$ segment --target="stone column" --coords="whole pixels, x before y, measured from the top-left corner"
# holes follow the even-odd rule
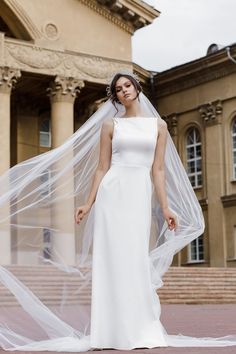
[[[64,141],[74,133],[74,101],[79,91],[84,85],[83,81],[71,78],[57,77],[49,89],[51,104],[51,116],[52,138],[52,147],[55,148],[64,143]],[[75,262],[75,244],[74,201],[68,200],[69,201],[64,200],[54,205],[51,211],[52,215],[52,228],[57,231],[54,232],[52,242],[52,252],[54,260],[69,265],[73,265]],[[63,175],[57,183],[57,189],[55,197],[59,198],[62,193],[70,194],[74,191],[73,171],[70,171]],[[60,159],[60,162],[56,163],[54,167],[57,171],[61,171],[70,161],[73,157],[73,150],[67,151],[66,156]]]
[[[177,113],[172,113],[168,115],[163,117],[162,117],[165,121],[167,123],[168,129],[169,132],[177,150],[178,150],[178,117]],[[175,254],[173,259],[172,266],[181,266],[181,251],[176,254]]]
[[[222,267],[226,266],[226,243],[225,224],[223,207],[221,201],[221,196],[224,195],[224,168],[223,153],[224,149],[223,140],[223,133],[221,124],[222,118],[222,106],[220,101],[216,101],[204,105],[200,107],[200,113],[205,126],[205,131],[206,173],[207,178],[206,185],[208,204],[208,216],[209,238],[209,244],[210,266],[217,267]]]
[[[10,99],[11,91],[13,87],[17,80],[21,75],[19,70],[8,68],[10,67],[0,67],[0,127],[0,167],[0,175],[2,175],[6,170],[10,168]],[[0,260],[1,264],[11,264],[11,240],[10,227],[6,221],[6,225],[1,224],[0,231]],[[8,217],[10,205],[7,201],[0,211],[0,218]],[[8,185],[5,185],[0,187],[4,188],[3,192],[7,190]]]

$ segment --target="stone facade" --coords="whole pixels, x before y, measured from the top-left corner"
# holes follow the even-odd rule
[[[114,72],[121,69],[133,70],[138,74],[144,90],[168,124],[169,130],[184,164],[189,171],[190,177],[204,213],[206,224],[205,236],[194,242],[175,257],[174,265],[225,266],[234,267],[236,263],[236,138],[233,132],[235,122],[236,135],[236,65],[233,59],[236,55],[236,46],[231,46],[230,50],[223,49],[209,53],[204,57],[155,75],[132,63],[131,54],[131,37],[136,29],[149,25],[160,13],[140,0],[126,0],[111,1],[105,0],[61,0],[59,9],[57,0],[47,0],[47,7],[43,1],[21,0],[1,0],[0,7],[0,108],[1,129],[0,173],[17,163],[47,151],[59,145],[78,128],[95,110],[106,95],[106,85]],[[33,258],[29,250],[19,247],[15,253],[10,252],[12,241],[19,240],[22,234],[12,234],[6,229],[6,236],[0,239],[0,255],[2,264],[13,263],[23,264],[31,262]],[[63,236],[57,240],[57,247],[63,255],[66,264],[74,264],[76,249],[75,238],[64,240]],[[52,213],[54,225],[62,227],[63,218],[57,219],[55,209]],[[73,214],[73,206],[67,204],[67,208]]]
[[[45,1],[23,0],[1,0],[0,5],[0,114],[1,127],[0,174],[20,162],[56,147],[63,143],[90,115],[106,95],[106,87],[114,72],[121,70],[132,70],[131,36],[137,29],[150,24],[160,13],[140,0],[131,1],[127,0],[110,1],[102,0],[49,0]],[[2,264],[16,263],[27,264],[35,262],[33,241],[31,239],[32,248],[23,247],[20,242],[21,238],[33,237],[28,231],[4,229],[0,239],[0,256]],[[67,222],[71,236],[59,235],[52,246],[58,250],[66,264],[74,264],[76,256],[76,245],[73,215],[75,205],[65,205],[66,209],[71,215],[71,219],[58,218],[58,210],[51,210],[52,225],[62,230]],[[43,243],[47,238],[47,230],[42,230],[41,237]],[[4,211],[8,216],[9,210],[7,205]],[[57,256],[53,253],[54,261]]]
[[[176,67],[158,74],[154,77],[154,84],[157,106],[160,113],[166,120],[170,128],[170,132],[172,136],[186,169],[191,168],[191,155],[189,160],[188,152],[191,147],[188,142],[188,135],[192,128],[199,134],[197,146],[201,146],[201,156],[199,164],[199,174],[201,174],[201,181],[194,189],[203,209],[206,223],[206,229],[203,239],[182,251],[175,259],[175,265],[196,265],[221,267],[225,266],[236,267],[236,176],[235,172],[236,158],[236,139],[235,135],[236,127],[236,63],[229,58],[228,51],[224,48],[199,59]],[[236,54],[236,45],[230,47],[230,53],[234,58]],[[200,254],[196,255],[196,247],[200,250]]]

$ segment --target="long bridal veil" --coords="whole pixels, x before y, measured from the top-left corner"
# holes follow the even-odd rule
[[[24,350],[89,351],[92,266],[93,228],[94,207],[78,227],[74,222],[74,207],[84,203],[89,193],[94,173],[98,162],[100,131],[103,121],[109,118],[123,115],[123,106],[117,103],[115,108],[109,98],[62,146],[18,164],[0,176],[0,241],[2,258],[0,269],[1,286],[0,291],[1,302],[0,321],[0,346],[7,350]],[[152,226],[149,258],[153,289],[155,290],[162,286],[162,277],[171,264],[174,254],[202,234],[204,230],[204,220],[200,206],[169,134],[168,136],[165,157],[166,190],[170,207],[178,219],[178,227],[176,231],[169,231],[161,211],[159,203],[153,191],[152,206]],[[219,338],[195,338],[165,334],[169,346],[219,346],[236,345],[236,335]],[[147,117],[155,116],[160,123],[161,118],[145,95],[141,93],[139,97],[142,110]]]

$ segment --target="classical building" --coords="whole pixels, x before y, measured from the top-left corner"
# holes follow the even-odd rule
[[[206,56],[201,58],[159,73],[154,76],[152,91],[156,94],[155,98],[159,112],[167,121],[169,129],[186,169],[193,187],[203,209],[206,226],[205,233],[182,251],[175,259],[175,265],[225,266],[236,267],[236,61],[232,58],[236,57],[236,45],[220,49],[217,45],[213,44],[209,48]]]
[[[138,29],[149,24],[159,16],[159,12],[140,0],[59,0],[36,1],[32,0],[1,0],[0,5],[0,120],[1,124],[0,137],[1,146],[0,153],[0,174],[17,163],[56,147],[64,142],[67,137],[71,136],[96,108],[99,101],[106,96],[106,86],[113,74],[119,70],[132,70],[131,36]],[[19,231],[14,235],[9,232],[4,233],[4,237],[0,236],[0,259],[2,264],[16,263],[21,264],[32,262],[33,250],[22,249],[18,241],[22,235]],[[76,249],[75,235],[70,238],[66,237],[57,240],[57,247],[62,253],[65,263],[74,264]],[[47,245],[48,241],[47,229],[41,237]],[[16,251],[11,251],[13,241],[17,244]]]
[[[170,132],[185,166],[191,182],[203,209],[206,225],[205,233],[176,256],[173,265],[221,266],[236,267],[236,75],[236,45],[221,49],[214,45],[210,46],[207,55],[204,57],[159,73],[150,72],[132,63],[131,36],[137,29],[150,24],[160,13],[140,0],[49,0],[45,1],[21,0],[1,0],[0,5],[0,120],[1,124],[0,137],[0,173],[19,162],[47,151],[63,143],[93,112],[106,95],[106,85],[114,72],[121,69],[134,70],[139,76],[145,92],[150,98],[168,124]],[[22,249],[18,246],[16,254],[11,252],[13,235],[0,238],[0,258],[2,264],[16,263],[21,264],[32,262],[30,251]],[[63,254],[65,262],[73,264],[76,252],[76,243],[74,238],[68,239],[61,238],[57,246]],[[42,236],[46,248],[48,241],[47,229]]]

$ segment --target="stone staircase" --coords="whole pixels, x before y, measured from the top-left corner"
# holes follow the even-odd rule
[[[202,268],[192,267],[170,267],[168,271],[163,278],[164,282],[164,286],[157,291],[159,295],[161,303],[166,304],[232,304],[236,303],[236,268],[208,268],[200,267]]]
[[[236,303],[236,268],[211,268],[171,267],[163,278],[164,282],[164,286],[157,291],[162,304],[231,304]],[[57,306],[61,303],[59,302],[62,292],[66,297],[69,305],[75,304],[82,305],[88,304],[91,294],[91,282],[87,278],[88,286],[84,287],[85,284],[82,278],[78,276],[78,273],[65,273],[49,265],[31,266],[21,266],[11,265],[6,268],[15,275],[34,293],[47,305]],[[11,294],[0,284],[0,302],[2,306],[14,306],[16,303],[15,297]],[[86,268],[83,273],[86,275]]]

